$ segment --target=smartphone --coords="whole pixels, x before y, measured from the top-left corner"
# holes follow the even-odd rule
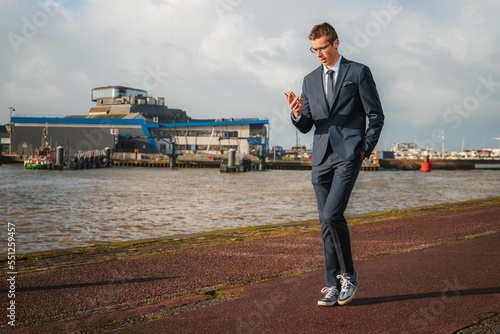
[[[294,99],[296,96],[293,91],[289,91],[284,93],[287,98],[289,97],[287,96],[292,96]]]

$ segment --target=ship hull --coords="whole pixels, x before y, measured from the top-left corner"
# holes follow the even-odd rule
[[[486,169],[496,169],[500,170],[500,159],[493,159],[489,160],[485,159],[431,159],[430,162],[432,170],[463,170]],[[388,170],[420,170],[423,160],[413,159],[378,159],[380,168]]]
[[[31,163],[27,163],[24,165],[25,169],[48,169],[48,165],[44,164]]]

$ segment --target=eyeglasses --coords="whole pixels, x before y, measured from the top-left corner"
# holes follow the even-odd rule
[[[327,48],[333,44],[334,43],[330,43],[326,45],[318,48],[314,48],[312,47],[309,49],[311,52],[316,54],[318,52],[322,52],[327,49]]]

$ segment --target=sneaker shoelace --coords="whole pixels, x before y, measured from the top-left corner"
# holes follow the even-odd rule
[[[321,293],[325,293],[326,294],[324,298],[326,298],[330,299],[332,297],[337,295],[337,289],[334,287],[324,287],[321,291]]]
[[[346,275],[339,275],[338,274],[337,279],[340,279],[341,287],[341,291],[348,291],[349,287],[350,286],[354,286],[354,284],[350,282],[350,276]]]

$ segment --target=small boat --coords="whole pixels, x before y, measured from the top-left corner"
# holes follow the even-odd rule
[[[96,169],[106,167],[110,167],[109,159],[110,155],[110,151],[106,153],[106,149],[103,151],[96,150],[88,151],[81,151],[76,153],[73,159],[70,160],[69,168],[73,170],[84,169]]]
[[[42,144],[39,148],[35,150],[35,155],[26,157],[24,161],[24,169],[50,169],[54,168],[56,158],[56,154],[54,149],[48,144],[47,137],[47,130],[43,128],[42,137]]]

